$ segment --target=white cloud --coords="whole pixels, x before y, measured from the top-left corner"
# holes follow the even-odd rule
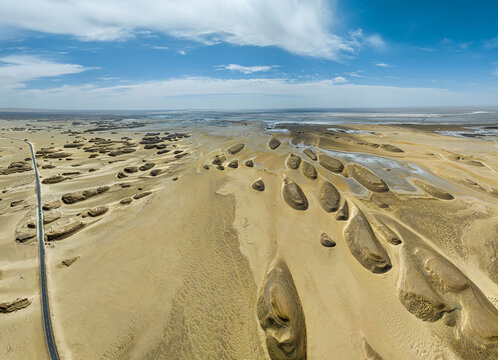
[[[149,31],[163,32],[170,35],[210,43],[223,41],[239,45],[276,46],[297,54],[336,59],[344,52],[354,53],[354,42],[331,32],[337,17],[333,8],[334,0],[236,0],[161,0],[66,0],[62,1],[46,0],[9,1],[5,0],[1,4],[0,23],[5,30],[14,29],[25,29],[47,33],[72,35],[84,40],[92,40],[105,41],[126,39],[140,32]],[[368,40],[375,43],[375,39]]]
[[[265,72],[269,71],[274,68],[279,67],[276,65],[270,65],[250,66],[246,66],[235,64],[231,64],[227,65],[219,65],[215,67],[218,69],[224,69],[232,71],[237,71],[241,72],[245,74],[250,74],[258,72]]]
[[[11,88],[24,87],[26,82],[37,79],[51,77],[56,77],[64,75],[79,73],[91,69],[75,64],[71,64],[61,63],[41,58],[36,56],[22,55],[12,55],[8,56],[0,57],[0,88]]]
[[[345,78],[341,76],[338,76],[334,78],[333,81],[336,84],[342,84],[347,82],[349,81]]]
[[[365,39],[365,43],[370,46],[378,50],[383,51],[387,49],[387,43],[383,40],[381,36],[377,34],[372,34],[374,35],[367,36]]]
[[[375,65],[379,67],[383,67],[386,68],[391,67],[391,65],[386,63],[376,63]]]
[[[165,46],[150,46],[150,48],[157,50],[168,50],[169,48]]]
[[[498,37],[495,37],[495,38],[483,41],[483,45],[485,49],[491,50],[497,48],[498,48]]]
[[[186,52],[183,50],[178,50],[178,53],[181,55],[186,55]]]
[[[338,107],[365,107],[465,105],[473,101],[478,104],[482,102],[496,103],[498,91],[489,91],[486,98],[479,94],[459,94],[445,89],[435,88],[406,88],[387,86],[376,86],[349,84],[337,84],[334,79],[328,80],[301,82],[278,79],[220,79],[205,77],[190,77],[130,84],[107,86],[88,85],[74,86],[64,86],[48,89],[20,89],[3,91],[0,87],[0,107],[87,109],[234,109]]]

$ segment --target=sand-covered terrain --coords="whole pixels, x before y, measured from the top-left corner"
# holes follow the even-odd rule
[[[311,359],[496,359],[498,355],[498,151],[497,139],[443,136],[435,126],[371,125],[334,126],[283,124],[270,131],[259,122],[235,122],[227,126],[169,123],[147,124],[81,118],[77,121],[64,119],[0,120],[0,359],[48,359],[44,336],[41,309],[35,180],[27,139],[34,147],[41,184],[50,310],[56,344],[61,359],[214,359]]]

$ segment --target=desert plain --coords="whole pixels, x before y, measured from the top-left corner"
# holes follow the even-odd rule
[[[445,136],[441,131],[463,131],[464,125],[316,125],[282,124],[269,130],[260,122],[239,121],[224,125],[164,123],[140,124],[83,117],[79,119],[0,119],[0,359],[48,359],[42,319],[38,241],[44,241],[51,320],[60,359],[264,359],[269,360],[302,359],[498,359],[498,138]],[[38,224],[35,180],[30,149],[25,140],[33,144],[41,185],[43,224]],[[44,228],[45,239],[37,239],[39,226]]]

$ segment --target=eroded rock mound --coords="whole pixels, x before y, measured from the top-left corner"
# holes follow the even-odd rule
[[[385,182],[379,177],[375,174],[369,170],[360,165],[356,164],[349,164],[347,167],[347,173],[351,176],[359,183],[369,190],[376,192],[385,192],[389,191],[389,188]]]
[[[231,168],[238,168],[238,160],[236,159],[231,161],[230,161],[227,166]]]
[[[19,162],[14,162],[10,164],[7,168],[0,168],[0,175],[8,175],[16,173],[20,173],[32,170],[31,166],[27,163],[23,161]]]
[[[349,209],[348,202],[345,200],[343,204],[337,213],[335,218],[339,221],[344,221],[348,219],[349,215]]]
[[[428,194],[436,198],[444,200],[451,200],[455,198],[450,194],[449,193],[444,191],[429,183],[419,179],[414,179],[413,182],[416,186]]]
[[[60,219],[61,215],[62,214],[56,213],[49,213],[43,215],[43,222],[44,224],[48,224],[57,220]]]
[[[44,184],[55,184],[63,181],[67,179],[67,178],[61,175],[57,175],[53,176],[46,178],[41,182]]]
[[[277,138],[273,137],[271,137],[270,141],[269,139],[269,144],[268,144],[270,149],[273,150],[274,150],[279,147],[281,143]]]
[[[10,313],[27,307],[31,304],[31,300],[27,298],[23,298],[21,299],[16,299],[15,301],[3,303],[0,304],[0,313]]]
[[[381,236],[383,240],[393,245],[398,245],[402,242],[401,241],[400,237],[390,228],[385,224],[379,220],[379,221],[376,222],[374,226],[377,231],[377,233]]]
[[[153,163],[147,163],[143,165],[138,168],[141,171],[146,171],[151,169],[157,164]]]
[[[391,262],[386,252],[378,242],[368,222],[364,215],[359,208],[353,205],[351,211],[351,218],[344,229],[344,238],[352,254],[360,263],[364,267],[374,273],[383,273],[388,271],[391,267]]]
[[[54,230],[52,230],[46,234],[47,241],[60,240],[61,240],[75,233],[85,227],[85,223],[78,221],[71,223]]]
[[[319,164],[326,169],[335,173],[339,173],[343,171],[344,167],[344,166],[341,161],[324,154],[320,154],[319,157]]]
[[[60,263],[63,263],[61,264],[67,267],[71,266],[71,265],[79,259],[79,256],[75,256],[77,257],[74,257],[64,260]]]
[[[453,310],[432,288],[428,280],[420,270],[406,248],[404,246],[400,253],[400,273],[398,285],[398,297],[403,306],[411,313],[421,320],[433,322],[438,320],[443,316],[445,312],[449,312]]]
[[[87,212],[90,217],[96,217],[104,214],[110,209],[106,206],[100,206],[89,209]]]
[[[57,159],[68,158],[73,154],[66,152],[55,152],[53,153],[49,153],[44,155],[44,158],[53,159]]]
[[[288,158],[286,162],[287,167],[288,167],[291,169],[298,169],[301,163],[301,158],[299,155],[292,153],[291,153]]]
[[[46,211],[59,208],[62,204],[58,199],[56,199],[48,203],[45,203],[42,207],[42,209]]]
[[[317,156],[316,155],[310,148],[307,148],[303,150],[303,153],[308,156],[311,160],[315,161],[317,160]]]
[[[334,185],[327,181],[325,181],[320,188],[318,192],[318,200],[323,209],[327,212],[334,212],[338,210],[340,202],[340,195],[338,191]]]
[[[31,229],[27,228],[24,227],[24,228],[16,230],[16,241],[20,243],[24,243],[35,238],[37,233],[35,229]]]
[[[323,233],[322,232],[320,239],[321,244],[325,247],[332,247],[336,246],[336,243],[331,239],[330,238],[327,234]]]
[[[131,166],[124,168],[124,172],[129,173],[134,173],[138,172],[138,168],[134,166]]]
[[[218,166],[223,164],[226,160],[226,155],[222,153],[222,154],[215,155],[215,157],[212,162],[213,165],[218,165]]]
[[[381,144],[380,147],[381,148],[387,151],[391,152],[400,153],[404,152],[403,150],[393,145],[389,144]]]
[[[285,180],[282,189],[282,194],[284,199],[291,208],[298,210],[306,210],[308,207],[308,202],[306,197],[299,185],[292,181]]]
[[[238,153],[244,149],[245,145],[246,144],[240,143],[239,144],[235,144],[231,146],[227,149],[227,152],[232,155],[234,155]]]
[[[150,191],[144,191],[146,192],[139,193],[133,196],[133,199],[137,200],[147,196],[153,193]]]
[[[77,202],[83,201],[91,197],[93,197],[109,190],[109,186],[102,186],[95,189],[93,189],[82,191],[73,192],[73,193],[64,194],[61,199],[63,203],[68,204],[73,204]]]
[[[259,180],[254,181],[251,186],[252,188],[253,189],[257,191],[264,191],[265,189],[265,185],[262,179],[257,179]]]
[[[304,315],[298,294],[291,274],[284,260],[279,257],[272,262],[265,276],[262,289],[258,299],[257,311],[260,324],[266,335],[266,344],[270,358],[273,360],[304,360],[307,358],[306,339],[306,329]]]
[[[302,173],[307,177],[313,180],[315,180],[317,177],[317,172],[313,165],[306,161],[303,161],[302,168]]]
[[[246,160],[244,164],[247,167],[252,167],[250,168],[254,167],[254,163],[253,160],[249,159],[250,160]]]

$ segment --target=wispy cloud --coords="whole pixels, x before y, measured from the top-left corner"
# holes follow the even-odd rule
[[[363,73],[363,70],[356,70],[358,71],[350,72],[346,72],[345,74],[351,77],[360,78],[364,76],[360,73]]]
[[[25,55],[12,55],[0,57],[0,87],[7,88],[11,88],[24,87],[26,82],[41,78],[56,77],[64,75],[80,73],[88,70],[93,69],[76,64],[61,63],[35,56]]]
[[[322,80],[315,80],[300,82],[294,80],[261,78],[255,79],[219,79],[207,77],[187,77],[164,80],[112,86],[99,86],[94,84],[66,86],[47,89],[18,89],[7,91],[0,90],[0,107],[64,108],[69,109],[174,109],[182,108],[199,109],[209,109],[319,107],[359,107],[456,105],[477,98],[439,88],[407,88],[388,86],[375,86],[346,83],[338,83],[338,79]],[[483,97],[479,97],[478,101],[483,101]],[[493,95],[496,100],[496,94],[488,94]]]
[[[137,35],[148,36],[154,32],[160,32],[173,36],[202,42],[208,44],[226,42],[238,45],[275,46],[296,54],[333,59],[339,59],[344,54],[355,54],[360,46],[365,44],[379,49],[385,48],[386,42],[377,34],[368,36],[361,33],[361,42],[349,35],[342,35],[331,32],[334,24],[340,20],[330,1],[322,0],[236,0],[181,0],[87,0],[83,1],[71,0],[60,1],[46,0],[24,0],[22,1],[3,1],[0,17],[3,32],[12,29],[25,29],[46,33],[71,35],[83,40],[109,41],[126,39]]]
[[[178,50],[178,52],[177,50],[178,54],[182,55],[186,55],[186,52],[183,50]]]
[[[169,48],[165,46],[150,46],[151,49],[160,50],[168,50]]]
[[[392,67],[392,65],[385,63],[376,63],[375,65],[379,67],[387,68]]]
[[[498,48],[498,37],[495,37],[495,38],[483,41],[483,45],[485,49],[491,50],[497,48]]]
[[[114,77],[106,76],[104,77],[99,77],[98,80],[107,81],[116,81],[121,79],[118,77]]]
[[[466,50],[471,47],[473,43],[472,41],[464,42],[457,42],[452,39],[448,38],[443,38],[440,43],[442,46],[446,47],[449,51],[456,52],[460,52]]]
[[[493,75],[498,76],[498,68],[496,68],[493,73]]]
[[[275,65],[270,65],[250,66],[246,66],[235,64],[231,64],[227,65],[219,65],[215,67],[220,70],[224,69],[232,71],[236,71],[241,72],[245,74],[251,74],[259,72],[266,72],[271,70],[279,66]]]

